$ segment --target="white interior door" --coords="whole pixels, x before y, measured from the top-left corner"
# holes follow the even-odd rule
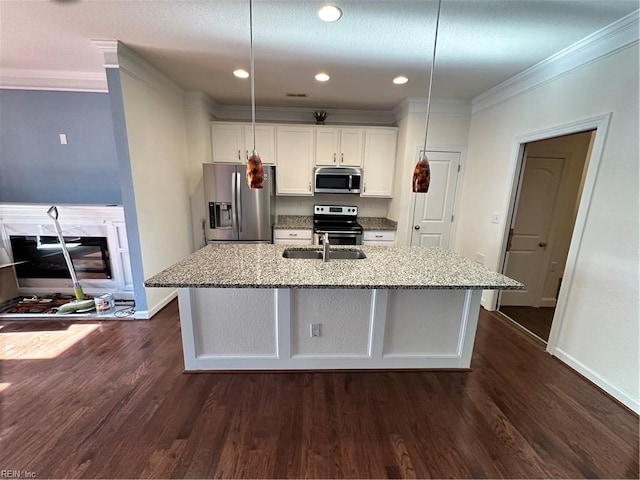
[[[449,248],[453,218],[453,212],[460,162],[460,152],[427,152],[431,173],[431,183],[427,194],[413,194],[415,202],[412,234],[411,241],[411,246],[438,246],[444,248]]]
[[[539,306],[541,285],[540,276],[544,269],[546,253],[552,218],[558,195],[564,160],[563,158],[548,158],[526,157],[525,162],[524,173],[519,193],[511,237],[507,250],[505,274],[525,284],[525,290],[502,292],[500,305],[509,306]]]

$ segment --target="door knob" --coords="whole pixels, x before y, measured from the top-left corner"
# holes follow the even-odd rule
[[[539,247],[545,247],[549,244],[546,242],[541,242],[537,245],[539,245]]]
[[[414,228],[416,230],[420,230],[420,226],[419,225],[415,225]]]

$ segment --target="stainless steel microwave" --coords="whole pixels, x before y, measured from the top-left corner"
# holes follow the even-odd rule
[[[315,193],[331,193],[342,194],[349,193],[358,194],[361,192],[362,180],[362,169],[353,167],[315,167]]]

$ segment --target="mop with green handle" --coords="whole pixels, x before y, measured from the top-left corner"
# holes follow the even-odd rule
[[[78,281],[74,267],[67,247],[63,235],[58,219],[58,211],[56,206],[51,206],[47,212],[47,215],[53,220],[64,258],[66,262],[73,284],[74,292],[76,300],[68,303],[59,307],[57,313],[70,313],[79,310],[88,310],[95,306],[95,303],[93,299],[85,300],[82,288]]]

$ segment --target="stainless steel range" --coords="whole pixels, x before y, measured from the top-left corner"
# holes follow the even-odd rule
[[[329,237],[329,243],[336,245],[361,245],[363,237],[363,228],[357,221],[357,216],[358,208],[354,206],[320,205],[315,205],[313,218],[314,228],[314,245],[321,245],[323,242],[323,236],[326,232]]]

